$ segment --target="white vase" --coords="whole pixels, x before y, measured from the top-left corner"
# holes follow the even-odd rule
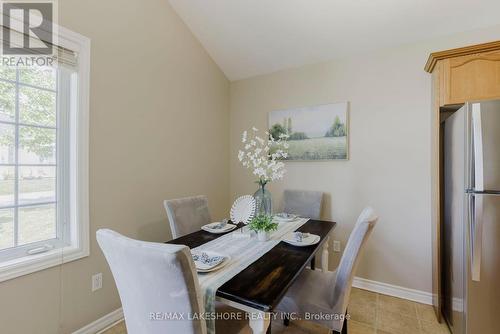
[[[269,239],[269,233],[265,231],[258,231],[257,234],[258,241],[268,241]]]

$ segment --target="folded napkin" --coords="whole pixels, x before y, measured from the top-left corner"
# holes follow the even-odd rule
[[[192,253],[192,257],[197,269],[201,269],[203,270],[210,269],[216,266],[222,262],[224,261],[225,257],[223,256],[214,255],[210,255],[204,252],[200,253]]]
[[[294,232],[293,234],[296,242],[303,242],[303,241],[311,236],[310,233]]]
[[[294,218],[297,216],[294,215],[283,212],[284,213],[279,213],[275,215],[279,218],[287,219]]]
[[[207,226],[211,229],[223,229],[227,227],[229,228],[230,226],[227,225],[227,223],[218,223],[214,224]]]

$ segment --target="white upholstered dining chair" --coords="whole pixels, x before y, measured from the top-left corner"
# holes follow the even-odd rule
[[[108,263],[116,283],[122,304],[127,332],[131,334],[159,334],[170,333],[203,334],[207,332],[205,321],[199,319],[188,319],[188,314],[199,314],[204,311],[203,300],[198,283],[198,278],[189,248],[183,245],[164,244],[134,240],[108,229],[99,229],[96,234],[98,243],[102,250]],[[222,321],[216,320],[216,329],[217,333],[237,333],[247,325],[247,321]],[[216,312],[240,312],[221,303],[216,303]],[[166,319],[165,315],[174,314],[183,315],[187,318],[183,320],[172,320]]]
[[[306,313],[313,313],[327,315],[331,318],[326,320],[316,319],[312,320],[331,329],[335,333],[347,333],[347,321],[344,321],[347,310],[353,278],[360,258],[360,254],[378,219],[372,208],[367,207],[361,213],[350,236],[338,268],[332,272],[321,272],[306,269],[292,286],[277,307],[277,311],[286,314],[294,313],[294,315],[302,316]],[[287,325],[287,319],[284,324]]]
[[[164,206],[168,217],[173,239],[199,230],[202,226],[211,222],[211,219],[208,207],[208,201],[206,196],[201,195],[199,196],[189,197],[164,201]]]
[[[323,198],[323,193],[318,191],[287,190],[284,190],[284,212],[297,215],[303,217],[311,218],[316,220],[320,218],[322,206]]]

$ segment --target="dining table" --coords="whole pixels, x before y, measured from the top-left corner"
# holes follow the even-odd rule
[[[215,295],[216,300],[248,313],[249,326],[254,334],[262,334],[270,331],[270,324],[274,310],[288,290],[309,264],[315,270],[314,260],[316,255],[320,252],[322,253],[322,270],[328,270],[328,243],[329,235],[337,224],[331,221],[309,219],[306,223],[299,227],[296,231],[318,235],[321,240],[316,244],[304,247],[297,247],[281,241],[257,259],[218,288]],[[166,243],[185,245],[192,249],[225,235],[225,233],[216,234],[200,230],[169,241]]]

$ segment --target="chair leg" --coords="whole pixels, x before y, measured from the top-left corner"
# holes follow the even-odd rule
[[[340,334],[347,334],[348,330],[347,322],[345,322],[343,326],[342,330]]]
[[[341,331],[342,332],[334,331],[333,329],[332,334],[347,334],[347,323],[344,323],[343,327]]]
[[[348,317],[346,316],[344,321],[341,334],[347,334],[348,330]],[[348,314],[346,309],[346,315]]]
[[[314,256],[311,260],[310,265],[311,270],[315,270],[315,258]]]
[[[283,321],[284,326],[287,326],[285,327],[289,326],[290,322],[290,319],[287,313],[286,315],[285,313]]]
[[[346,317],[343,323],[343,326],[340,332],[336,331],[333,330],[332,333],[335,334],[347,334],[348,332],[348,318]],[[347,314],[347,309],[346,311],[346,316]]]

